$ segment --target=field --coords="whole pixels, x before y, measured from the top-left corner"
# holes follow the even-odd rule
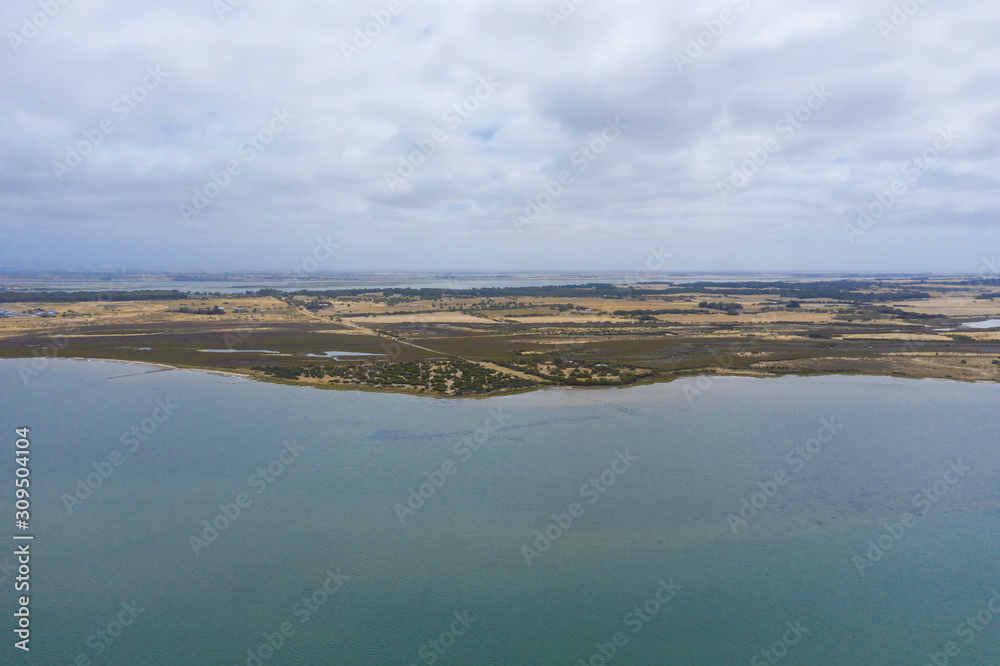
[[[105,294],[76,302],[64,292],[3,292],[4,309],[17,313],[53,309],[56,315],[0,318],[0,357],[24,358],[17,371],[27,381],[54,357],[122,360],[236,373],[259,379],[337,389],[382,390],[442,396],[490,395],[549,386],[620,386],[707,374],[777,375],[860,374],[981,381],[1000,380],[1000,328],[974,329],[962,324],[1000,318],[1000,284],[958,279],[902,279],[863,281],[668,284],[456,290],[349,290],[287,294],[268,290],[242,295],[165,294],[158,300],[132,300]]]

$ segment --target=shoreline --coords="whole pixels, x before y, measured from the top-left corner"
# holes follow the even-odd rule
[[[935,381],[974,384],[1000,384],[1000,377],[997,381],[963,379],[932,376],[901,376],[894,374],[851,372],[788,372],[780,374],[752,372],[719,368],[706,368],[706,372],[674,375],[669,377],[654,377],[622,386],[608,385],[585,386],[543,385],[471,395],[446,395],[397,387],[364,386],[344,384],[322,384],[262,376],[257,373],[241,373],[194,366],[173,365],[148,361],[73,356],[48,360],[118,363],[159,368],[150,372],[175,370],[198,372],[228,377],[234,377],[263,383],[321,390],[385,393],[439,399],[485,399],[524,394],[547,390],[567,391],[580,390],[622,390],[635,387],[668,384],[685,379],[716,378],[780,379],[790,377],[810,378],[815,377],[878,377],[916,381]],[[0,359],[8,361],[31,360],[39,357],[5,357]],[[150,373],[136,373],[130,377]]]
[[[230,376],[253,379],[251,375],[213,369],[190,366],[171,365],[149,361],[140,361],[121,359],[109,359],[94,357],[84,357],[74,356],[61,359],[48,359],[51,360],[65,360],[106,362],[111,363],[120,363],[153,367],[163,370],[185,370],[196,371],[225,376]],[[9,357],[5,360],[20,360],[37,357]],[[139,374],[149,374],[147,373],[136,373]]]

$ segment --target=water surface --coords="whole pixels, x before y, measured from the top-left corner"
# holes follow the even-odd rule
[[[962,324],[963,327],[968,328],[981,329],[1000,328],[1000,319],[992,319],[983,321],[966,323]]]
[[[188,371],[149,372],[145,365],[57,360],[24,384],[13,361],[0,361],[0,431],[12,444],[14,427],[31,427],[35,554],[32,563],[33,650],[16,663],[69,665],[78,654],[104,664],[242,664],[270,638],[280,646],[266,664],[430,664],[431,639],[447,643],[436,664],[585,664],[620,631],[627,640],[614,657],[622,664],[745,664],[786,635],[787,621],[807,629],[780,664],[922,664],[951,639],[961,645],[960,664],[1000,663],[1000,617],[967,644],[956,632],[965,617],[982,609],[1000,583],[1000,450],[996,439],[1000,386],[858,377],[701,380],[624,389],[552,390],[485,400],[446,400],[387,394],[321,391]],[[143,611],[99,657],[95,640],[133,599]],[[906,513],[920,514],[914,496],[943,491],[899,538],[885,536]],[[857,562],[883,536],[891,548],[859,573]],[[736,521],[743,499],[764,506],[744,524]],[[662,582],[680,588],[665,606],[653,601]],[[0,478],[13,482],[12,455],[0,456]],[[0,646],[0,663],[13,663],[10,631]],[[70,499],[89,478],[97,487],[76,504]],[[202,521],[217,522],[219,535],[204,545],[191,538],[213,537]],[[456,615],[476,620],[455,638]],[[295,633],[276,640],[283,623]],[[234,511],[242,492],[250,505]]]

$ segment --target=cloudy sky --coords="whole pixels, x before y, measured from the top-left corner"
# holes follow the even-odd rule
[[[127,269],[289,270],[308,257],[320,256],[319,270],[632,270],[645,265],[664,270],[978,271],[1000,251],[1000,6],[993,0],[954,3],[880,0],[727,0],[695,3],[672,0],[457,1],[369,0],[333,3],[248,0],[175,0],[165,4],[114,0],[6,0],[0,11],[5,43],[0,51],[0,268],[119,267]]]

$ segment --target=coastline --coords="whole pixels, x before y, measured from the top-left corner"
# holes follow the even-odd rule
[[[677,380],[707,378],[730,378],[777,379],[789,377],[880,377],[918,381],[925,380],[972,384],[1000,384],[1000,376],[995,380],[981,380],[943,377],[932,375],[914,376],[895,373],[859,372],[793,372],[771,373],[753,372],[745,370],[707,367],[696,371],[644,378],[623,386],[607,385],[581,386],[542,384],[535,386],[476,394],[451,395],[405,388],[397,386],[368,386],[332,383],[304,382],[267,376],[257,372],[240,373],[196,366],[174,365],[149,361],[73,356],[62,358],[52,358],[46,360],[55,360],[118,363],[158,368],[149,372],[176,370],[200,372],[220,376],[240,378],[258,382],[329,391],[351,391],[369,393],[383,393],[450,400],[455,399],[485,399],[533,393],[538,391],[605,390],[609,389],[620,390],[636,387],[672,383]],[[39,357],[5,357],[0,360],[10,361],[31,360]]]
[[[214,369],[191,366],[172,365],[148,361],[142,361],[119,359],[110,359],[94,357],[84,357],[75,356],[67,357],[62,360],[91,361],[130,364],[160,368],[162,370],[190,370],[225,376],[242,377],[242,378],[253,379],[249,374],[244,374]],[[11,357],[6,360],[20,360],[34,357]]]

